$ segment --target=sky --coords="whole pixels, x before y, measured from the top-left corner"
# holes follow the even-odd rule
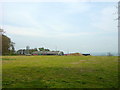
[[[14,43],[15,41],[15,48],[16,50],[24,48],[28,45],[32,48],[38,48],[42,47],[47,48],[51,50],[57,50],[64,51],[64,53],[71,53],[75,52],[84,53],[105,52],[118,52],[118,21],[114,19],[118,18],[117,17],[117,2],[6,2],[8,3],[3,2],[5,3],[0,3],[1,7],[0,10],[2,11],[0,15],[0,22],[1,20],[0,25],[5,31],[7,36],[9,36]]]

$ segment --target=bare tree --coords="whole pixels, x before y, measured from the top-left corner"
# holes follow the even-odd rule
[[[114,56],[109,52],[108,51],[107,56]]]

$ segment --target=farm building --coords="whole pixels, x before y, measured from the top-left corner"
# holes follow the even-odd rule
[[[33,55],[64,55],[64,53],[60,51],[36,51],[31,54]]]
[[[81,54],[85,56],[90,56],[90,54]]]
[[[27,52],[25,49],[21,49],[17,51],[16,54],[24,55],[28,53]]]

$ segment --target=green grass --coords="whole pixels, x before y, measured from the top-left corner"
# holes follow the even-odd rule
[[[117,88],[118,86],[118,57],[112,56],[67,56],[3,56],[2,66],[3,70],[3,83],[2,81],[3,88]]]

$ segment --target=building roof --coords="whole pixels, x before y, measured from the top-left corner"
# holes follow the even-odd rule
[[[33,54],[58,54],[62,52],[60,51],[37,51],[33,52]]]

